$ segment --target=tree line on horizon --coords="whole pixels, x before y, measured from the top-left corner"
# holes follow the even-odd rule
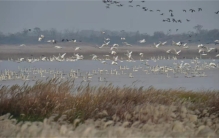
[[[11,45],[30,44],[40,44],[47,43],[47,40],[56,40],[58,44],[57,45],[64,42],[62,42],[63,38],[65,43],[67,39],[68,40],[71,41],[69,40],[75,39],[79,42],[101,45],[105,40],[106,38],[110,38],[110,43],[112,44],[116,43],[118,44],[122,44],[122,42],[126,42],[135,45],[135,44],[139,44],[140,46],[139,40],[144,39],[146,40],[146,43],[140,45],[144,45],[156,43],[167,41],[168,43],[172,43],[172,41],[178,42],[179,41],[186,43],[201,44],[199,43],[206,44],[214,44],[214,41],[219,39],[219,29],[208,30],[204,29],[202,25],[198,25],[194,26],[194,27],[194,31],[190,31],[186,33],[179,33],[178,34],[176,30],[169,30],[166,34],[162,31],[156,31],[158,32],[154,32],[153,36],[146,33],[139,33],[139,31],[134,32],[118,31],[102,30],[106,33],[99,32],[101,31],[89,30],[80,30],[82,31],[67,30],[60,32],[53,28],[49,30],[43,30],[38,27],[36,27],[33,29],[23,29],[23,31],[11,34],[4,34],[0,32],[0,45],[7,44]],[[38,38],[41,35],[45,35],[45,39],[39,43]],[[121,37],[125,37],[125,40],[121,40]]]

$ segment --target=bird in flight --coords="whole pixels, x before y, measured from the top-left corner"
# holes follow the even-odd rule
[[[196,11],[193,9],[188,10],[192,12],[192,13]]]
[[[173,17],[174,16],[171,12],[171,17]]]

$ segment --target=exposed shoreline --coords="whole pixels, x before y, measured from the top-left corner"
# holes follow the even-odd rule
[[[54,55],[58,56],[60,52],[60,54],[66,53],[66,57],[70,57],[77,53],[81,55],[82,54],[86,60],[90,59],[92,58],[91,54],[95,54],[100,58],[105,58],[104,55],[111,55],[110,51],[110,47],[105,47],[101,49],[100,49],[96,46],[91,46],[93,45],[88,46],[80,45],[71,46],[67,45],[65,46],[61,46],[64,48],[60,49],[56,49],[55,50],[54,45],[45,44],[47,45],[38,45],[19,47],[21,46],[12,46],[4,45],[0,46],[0,60],[14,59],[21,58],[32,58],[32,57],[36,58],[44,56],[50,57]],[[120,58],[126,59],[127,57],[125,54],[127,50],[132,51],[133,51],[132,57],[136,60],[140,59],[139,53],[144,53],[144,55],[143,59],[148,59],[148,58],[161,56],[167,58],[168,56],[171,57],[175,56],[179,59],[192,59],[196,57],[200,58],[200,56],[197,46],[192,46],[192,47],[188,49],[184,49],[179,47],[173,46],[163,46],[158,48],[152,47],[147,47],[139,46],[127,47],[123,46],[116,50],[117,54]],[[212,52],[206,54],[209,54],[205,56],[201,56],[202,59],[214,58],[218,53],[213,50]],[[179,55],[175,55],[173,51],[170,55],[165,52],[169,49],[173,49],[174,48],[178,50],[182,50],[182,51]],[[82,48],[78,51],[75,51],[75,47],[76,47],[79,46]],[[212,47],[214,46],[213,44]]]

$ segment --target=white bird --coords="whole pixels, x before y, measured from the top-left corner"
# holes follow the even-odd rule
[[[102,48],[107,45],[105,44],[101,44],[103,45],[98,48]]]
[[[20,58],[19,60],[20,62],[24,60],[24,58]]]
[[[40,60],[45,61],[46,59],[46,57],[42,57],[42,59]]]
[[[115,51],[111,51],[111,54],[115,55],[117,53]]]
[[[139,53],[140,56],[143,57],[143,53]]]
[[[109,42],[105,42],[105,41],[103,42],[107,45],[109,45],[110,41]]]
[[[186,46],[182,48],[187,49],[190,47]]]
[[[113,47],[120,46],[117,44],[113,44]]]
[[[126,42],[122,42],[127,46],[132,46],[132,45]]]
[[[145,43],[147,41],[144,39],[137,41],[140,43]]]
[[[62,49],[62,47],[60,46],[55,46],[56,49]]]
[[[108,41],[111,39],[109,38],[104,39],[107,41]]]
[[[182,50],[176,51],[176,49],[174,49],[175,52],[178,56],[179,54],[181,51]]]
[[[203,44],[199,44],[198,47],[199,48],[205,46]]]
[[[118,61],[118,57],[117,55],[114,59],[114,61]]]
[[[128,57],[130,61],[132,55],[132,51],[129,52],[127,49],[127,54],[126,54]]]
[[[135,76],[132,76],[132,73],[129,73],[129,78],[133,78]]]
[[[180,41],[177,43],[176,42],[176,46],[181,46],[182,45]]]
[[[25,44],[22,44],[20,45],[21,47],[26,46]]]
[[[93,58],[92,56],[92,60],[96,60],[97,59],[97,55],[93,54],[92,53]]]
[[[161,44],[164,45],[168,42],[166,41]]]
[[[127,49],[127,54],[130,55],[132,54],[132,51],[129,52]]]
[[[210,64],[209,62],[209,66],[216,67],[217,67],[216,64],[211,62]]]
[[[123,38],[122,36],[121,40],[125,40],[124,36]]]
[[[83,59],[83,55],[75,54],[76,58],[76,60],[80,60]]]
[[[216,48],[208,48],[207,46],[207,52],[210,52]]]
[[[44,35],[41,35],[38,39],[38,41],[42,41],[42,40],[44,37]]]
[[[117,65],[118,63],[114,61],[113,60],[111,64],[113,65]]]
[[[218,54],[214,57],[219,57],[219,54]]]
[[[215,40],[214,43],[215,41],[215,45],[218,44],[219,44],[219,40]]]
[[[41,41],[43,39],[40,37],[39,36],[38,41]]]
[[[65,52],[63,55],[61,55],[62,60],[66,54]]]
[[[172,44],[176,46],[181,46],[182,45],[180,41],[176,43],[177,42],[172,41]]]
[[[161,43],[156,44],[155,42],[154,45],[157,49],[159,47]]]
[[[53,45],[55,42],[56,44],[56,40],[52,40]]]
[[[202,48],[200,50],[199,48],[199,53],[206,51]]]
[[[82,49],[80,47],[76,47],[75,50],[75,51],[80,50]]]
[[[170,53],[172,49],[170,49],[166,51],[166,53]]]

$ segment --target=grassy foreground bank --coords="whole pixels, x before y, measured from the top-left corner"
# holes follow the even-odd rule
[[[4,86],[0,87],[0,123],[3,124],[0,128],[0,136],[31,136],[54,137],[67,136],[71,137],[73,135],[77,137],[119,137],[123,136],[130,137],[145,137],[166,136],[170,137],[183,136],[187,137],[198,136],[209,137],[207,136],[217,137],[219,134],[219,91],[203,91],[197,92],[181,90],[159,90],[152,87],[145,89],[143,87],[139,88],[126,87],[122,88],[115,87],[110,84],[109,85],[94,87],[90,85],[75,87],[74,81],[57,82],[59,81],[55,79],[45,82],[38,81],[35,85],[29,86],[25,84],[22,86],[15,85],[10,87]]]

